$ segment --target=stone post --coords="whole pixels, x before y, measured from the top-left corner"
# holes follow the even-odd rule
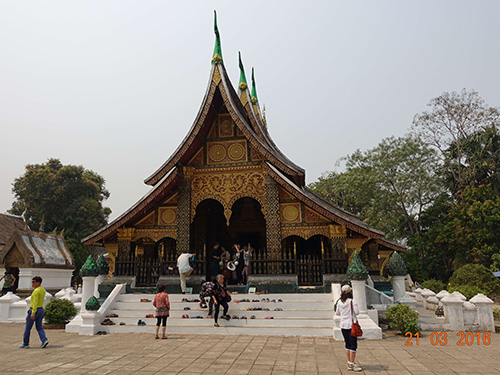
[[[353,293],[353,299],[357,302],[360,312],[360,314],[366,314],[367,312],[366,293],[365,281],[363,280],[351,280],[352,287]]]
[[[392,276],[393,292],[393,294],[394,302],[398,302],[406,293],[405,286],[405,276]]]
[[[493,313],[493,306],[494,302],[483,294],[478,294],[469,300],[477,306],[477,312],[479,328],[482,331],[490,331],[495,332],[495,327]]]
[[[93,295],[97,298],[101,297],[100,296],[100,294],[98,290],[99,285],[105,280],[105,276],[104,275],[100,275],[95,278],[94,291]]]
[[[8,292],[7,294],[1,297],[0,298],[0,322],[7,322],[10,316],[10,308],[12,304],[19,301],[20,299],[21,298],[11,292]]]
[[[441,301],[444,307],[444,314],[445,320],[448,324],[450,330],[455,331],[463,331],[464,329],[463,300],[460,298],[451,294],[442,299]]]
[[[432,291],[433,290],[428,289],[424,289],[421,294],[423,302],[424,308],[428,308],[427,298],[429,297],[433,297],[437,294]]]
[[[420,287],[418,288],[414,291],[414,292],[416,296],[416,301],[418,302],[422,302],[422,295],[421,295],[423,291]]]
[[[88,301],[90,297],[94,296],[96,276],[85,276],[83,277],[82,296],[81,312],[82,314],[86,312],[85,303],[84,301]]]

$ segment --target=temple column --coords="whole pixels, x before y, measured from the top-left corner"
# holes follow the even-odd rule
[[[281,241],[281,232],[279,206],[279,195],[278,184],[271,177],[266,175],[265,180],[265,192],[266,214],[266,243],[268,258],[276,260],[280,259]],[[282,266],[281,264],[271,271],[274,273],[282,273]]]
[[[177,237],[176,242],[177,253],[179,254],[185,251],[190,252],[190,235],[191,213],[191,181],[190,177],[192,173],[188,167],[184,167],[184,178],[179,182],[178,205],[177,228]]]
[[[131,250],[132,238],[135,232],[135,228],[123,228],[121,229],[117,229],[118,245],[118,256],[121,258],[125,258],[130,259],[132,254],[131,255]]]

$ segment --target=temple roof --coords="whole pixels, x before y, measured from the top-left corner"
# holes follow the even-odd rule
[[[9,214],[0,214],[0,250],[3,248],[10,238],[15,229],[23,230],[27,226],[22,216],[18,216]]]

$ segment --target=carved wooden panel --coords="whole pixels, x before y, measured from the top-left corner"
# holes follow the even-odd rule
[[[177,208],[175,207],[160,207],[158,211],[158,225],[175,225],[177,220]]]
[[[253,147],[251,147],[251,157],[252,161],[256,161],[265,160],[264,156],[258,151]]]
[[[305,218],[306,222],[316,223],[323,222],[329,222],[329,220],[325,218],[321,215],[312,210],[307,207],[305,207]]]
[[[296,202],[298,203],[281,203],[280,206],[280,214],[281,222],[284,223],[298,223],[302,222],[302,218],[301,209],[300,203]]]
[[[226,219],[229,220],[231,213],[231,207],[236,200],[242,197],[250,197],[256,199],[261,205],[262,210],[265,215],[265,191],[264,176],[260,166],[256,167],[223,169],[211,169],[196,172],[192,179],[191,187],[191,220],[193,220],[196,212],[196,208],[199,203],[206,199],[214,199],[220,202],[223,206]]]
[[[145,216],[145,217],[136,223],[136,225],[154,225],[155,223],[155,212],[153,211]]]
[[[279,187],[279,195],[280,201],[292,200],[296,200],[296,198],[281,187]]]
[[[219,137],[222,138],[226,138],[233,137],[234,135],[234,124],[229,114],[221,114],[218,116],[219,120]]]
[[[193,157],[188,163],[188,165],[198,166],[204,164],[203,152],[203,148],[200,148],[200,149]]]
[[[207,159],[208,164],[217,164],[228,163],[245,162],[248,160],[246,140],[236,140],[238,141],[215,142],[207,142]]]

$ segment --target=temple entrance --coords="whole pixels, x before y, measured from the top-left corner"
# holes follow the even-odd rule
[[[213,199],[206,199],[198,204],[193,222],[191,225],[191,232],[190,236],[191,242],[191,251],[195,253],[197,259],[208,259],[210,253],[213,247],[216,242],[220,243],[224,248],[229,249],[231,245],[230,237],[228,231],[224,214],[224,209],[221,203]],[[208,279],[209,275],[208,265],[209,261],[205,261],[204,266],[203,273]]]
[[[326,237],[317,235],[306,240],[297,236],[289,236],[282,241],[283,259],[292,259],[293,256],[295,263],[293,268],[296,272],[298,284],[300,286],[308,286],[323,285],[323,254],[328,241]],[[290,264],[287,269],[291,270],[292,268]]]
[[[238,244],[242,247],[245,246],[250,246],[255,255],[259,255],[265,247],[266,243],[266,224],[264,216],[261,210],[260,204],[256,199],[245,197],[237,200],[232,207],[232,213],[228,230],[231,242]]]

